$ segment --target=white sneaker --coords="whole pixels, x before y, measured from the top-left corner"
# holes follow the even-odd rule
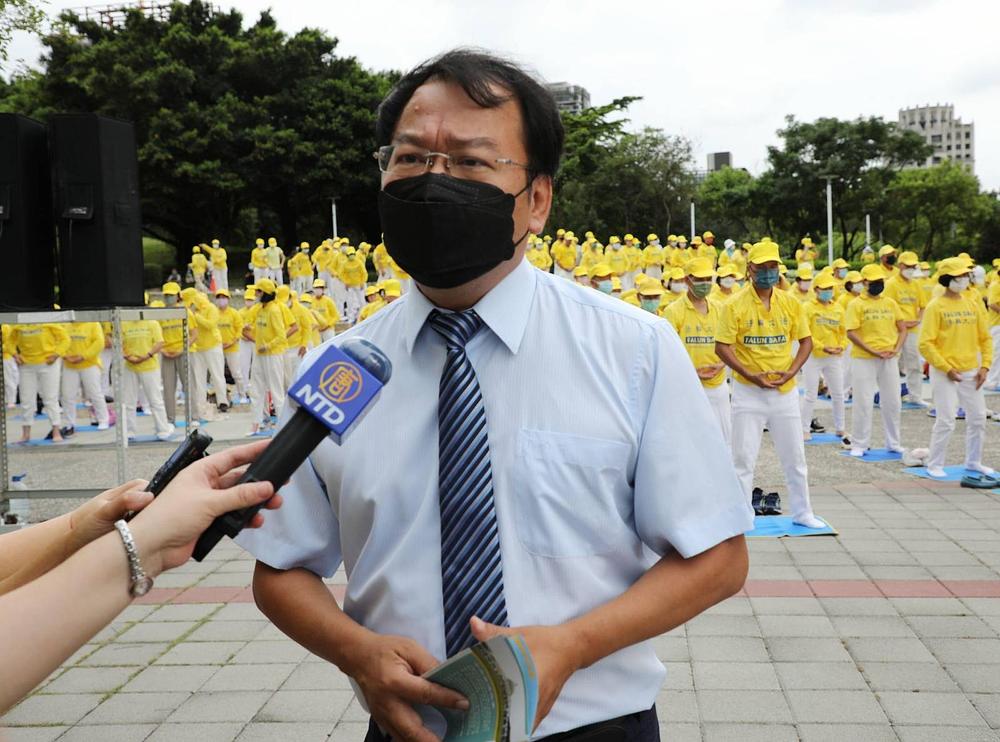
[[[105,430],[109,429],[109,424],[106,422],[102,423],[98,423],[97,428],[98,431]]]
[[[813,515],[810,514],[793,520],[794,524],[813,529],[822,529],[827,527],[827,524]]]
[[[946,478],[947,474],[942,467],[927,467],[927,472],[930,477],[941,479]]]
[[[978,462],[977,464],[966,464],[965,469],[989,476],[993,476],[997,473],[995,470]]]
[[[903,454],[905,453],[905,449],[900,446],[894,446],[892,447],[888,447],[887,450],[894,453]]]
[[[861,449],[857,448],[852,448],[850,451],[850,456],[857,458],[863,458],[865,452]]]

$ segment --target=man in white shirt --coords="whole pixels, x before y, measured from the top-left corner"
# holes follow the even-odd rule
[[[347,673],[372,719],[367,740],[435,740],[445,732],[433,705],[461,708],[466,699],[419,676],[464,646],[506,632],[523,634],[536,663],[540,692],[537,735],[574,739],[601,731],[618,739],[652,742],[660,738],[654,703],[665,673],[649,641],[740,590],[749,564],[742,534],[753,527],[753,514],[731,467],[718,462],[725,444],[702,387],[674,330],[656,316],[534,269],[524,259],[527,233],[543,231],[564,136],[552,96],[519,68],[483,53],[456,50],[421,66],[402,78],[378,110],[380,209],[387,250],[418,288],[335,340],[361,334],[379,346],[394,364],[393,378],[361,426],[341,447],[324,441],[283,489],[284,505],[259,533],[243,532],[238,541],[258,558],[253,587],[258,604],[281,630]],[[349,576],[343,610],[322,581],[343,563]],[[569,386],[553,368],[566,368],[574,378]]]

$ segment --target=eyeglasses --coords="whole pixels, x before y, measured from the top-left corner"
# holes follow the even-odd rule
[[[435,158],[439,157],[443,158],[446,171],[455,177],[476,180],[488,179],[504,167],[518,167],[531,171],[530,166],[507,158],[496,158],[481,150],[471,149],[445,153],[422,150],[411,145],[386,145],[379,148],[373,155],[377,162],[381,172],[404,176],[419,175],[433,167]]]

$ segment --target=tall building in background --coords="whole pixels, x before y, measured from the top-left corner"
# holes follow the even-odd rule
[[[929,166],[949,160],[964,165],[970,172],[974,172],[975,152],[974,126],[973,122],[965,123],[954,115],[954,106],[950,104],[927,106],[900,109],[898,122],[900,127],[920,134],[933,149],[932,155],[927,160],[924,166]]]
[[[567,82],[558,82],[545,85],[547,89],[551,92],[560,111],[579,115],[584,109],[591,107],[591,101],[589,92],[581,86],[571,84]]]
[[[709,172],[712,172],[720,170],[724,167],[732,167],[732,156],[730,152],[715,152],[707,154],[707,168]]]

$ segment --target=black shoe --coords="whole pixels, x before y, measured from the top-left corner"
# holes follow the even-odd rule
[[[779,494],[776,492],[771,492],[764,496],[763,503],[762,514],[767,516],[780,515],[781,513],[781,503]]]
[[[752,491],[752,505],[756,516],[764,514],[762,505],[762,501],[764,496],[763,490],[756,486]]]
[[[811,432],[816,433],[821,433],[825,432],[825,427],[821,425],[817,419],[812,419],[810,424],[810,428]]]
[[[137,406],[136,410],[136,414],[140,415],[144,413],[144,410],[142,406]]]
[[[45,437],[44,440],[52,440],[53,438],[53,432],[50,430]]]
[[[114,403],[114,398],[111,396],[107,395],[106,394],[104,398],[106,404],[110,404]]]
[[[60,429],[61,435],[64,437],[69,437],[75,434],[75,426],[65,426]]]
[[[223,403],[218,406],[219,413],[220,412],[225,413],[229,411],[229,409],[230,409],[228,404]]]
[[[844,436],[841,440],[842,445],[845,449],[849,449],[851,446],[851,442],[849,437],[848,436]]]

